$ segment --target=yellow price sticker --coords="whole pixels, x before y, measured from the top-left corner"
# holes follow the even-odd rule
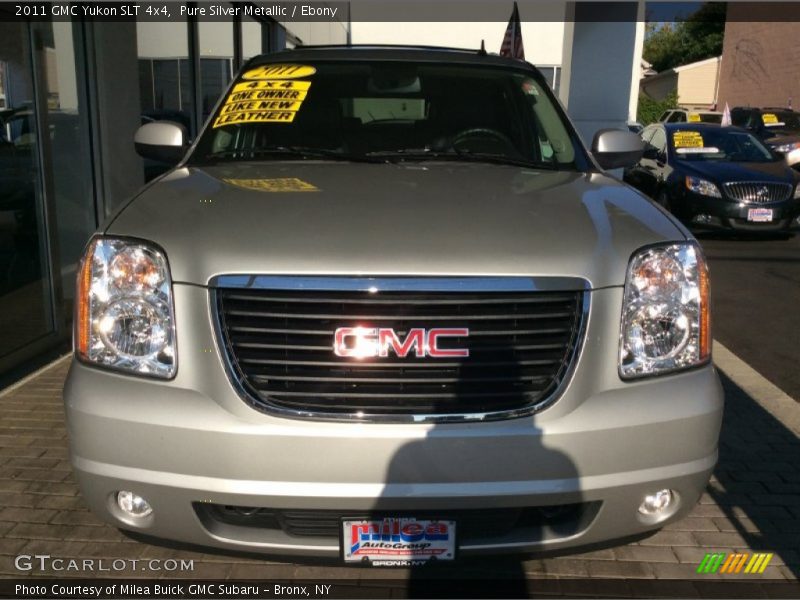
[[[296,112],[292,111],[246,111],[219,115],[212,126],[215,128],[228,125],[243,123],[291,123],[294,119]]]
[[[704,147],[704,142],[701,134],[696,131],[677,131],[673,133],[673,143],[676,148],[700,148]]]
[[[222,179],[227,183],[242,188],[262,192],[315,192],[320,190],[316,186],[297,178],[272,178],[270,179]]]
[[[311,81],[299,80],[257,80],[253,81],[241,82],[235,85],[232,91],[233,93],[238,92],[258,90],[296,90],[307,91],[311,85]]]
[[[776,114],[768,113],[764,113],[762,116],[762,120],[765,125],[777,124],[779,122],[778,118]]]
[[[316,71],[315,67],[307,65],[289,64],[265,64],[247,71],[242,75],[242,79],[249,80],[289,79],[296,79],[313,75]]]

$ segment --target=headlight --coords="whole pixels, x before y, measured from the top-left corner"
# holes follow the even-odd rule
[[[773,149],[778,152],[785,154],[788,154],[796,150],[800,149],[800,142],[794,142],[792,143],[783,144],[778,146],[774,146]]]
[[[716,185],[706,180],[697,177],[687,176],[685,180],[686,187],[691,191],[698,194],[717,198],[721,198],[721,194]]]
[[[92,240],[80,266],[76,299],[75,338],[75,352],[83,360],[115,369],[162,378],[170,378],[175,374],[177,358],[175,344],[174,317],[171,280],[167,260],[161,251],[149,244],[139,241],[98,237]]]
[[[689,368],[708,361],[710,357],[710,341],[709,292],[707,267],[702,252],[697,244],[686,242],[642,249],[631,258],[626,279],[622,312],[619,368],[621,377],[628,379]]]

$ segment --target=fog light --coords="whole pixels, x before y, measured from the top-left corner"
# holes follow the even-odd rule
[[[709,224],[711,221],[711,216],[709,215],[704,214],[700,214],[693,217],[692,222],[696,224]]]
[[[657,491],[653,494],[645,496],[643,501],[639,508],[639,513],[646,515],[656,515],[665,512],[672,504],[674,495],[671,490],[667,489]]]
[[[152,508],[144,498],[130,491],[118,491],[116,498],[118,507],[128,516],[140,518],[145,517],[152,513]]]

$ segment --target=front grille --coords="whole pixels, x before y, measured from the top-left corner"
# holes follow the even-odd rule
[[[568,372],[579,342],[583,312],[584,292],[440,292],[298,291],[218,288],[215,294],[221,340],[233,377],[256,406],[297,414],[349,418],[394,417],[406,415],[457,415],[516,411],[534,406],[550,397]],[[334,333],[338,327],[393,328],[400,338],[413,328],[469,328],[469,337],[448,338],[447,349],[469,348],[468,358],[396,357],[360,359],[336,356],[333,351]]]
[[[726,194],[731,198],[738,201],[750,203],[762,203],[781,202],[789,199],[793,187],[789,184],[770,182],[731,182],[724,184]]]
[[[282,531],[286,534],[295,537],[329,538],[338,540],[342,527],[342,520],[351,520],[412,517],[422,519],[455,520],[458,539],[461,544],[480,543],[492,539],[501,539],[524,529],[534,529],[560,537],[567,537],[578,533],[586,527],[599,509],[599,502],[586,502],[550,506],[432,511],[347,511],[302,509],[294,510],[201,503],[194,503],[195,512],[206,528],[213,532],[222,533],[219,527],[227,527]],[[226,537],[236,537],[235,530],[227,529],[223,532]]]

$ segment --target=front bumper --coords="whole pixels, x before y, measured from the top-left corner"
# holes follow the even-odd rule
[[[195,506],[215,505],[370,514],[418,511],[443,515],[470,509],[503,509],[581,504],[592,507],[572,528],[523,527],[462,542],[459,553],[534,551],[584,545],[641,533],[681,517],[696,503],[715,464],[723,401],[719,380],[710,366],[679,374],[627,383],[620,381],[616,368],[621,287],[593,291],[585,342],[574,374],[561,398],[537,415],[505,421],[426,425],[316,422],[281,418],[256,411],[240,399],[226,377],[212,332],[207,289],[175,284],[178,343],[178,374],[173,381],[163,382],[115,374],[73,362],[64,392],[73,464],[84,499],[96,514],[118,527],[188,543],[282,555],[339,556],[339,539],[332,536],[294,535],[281,528],[235,527],[210,523]],[[679,502],[659,522],[636,512],[644,495],[663,488],[676,490]],[[138,522],[123,516],[113,503],[114,492],[124,489],[143,495],[153,505],[153,515]]]
[[[718,229],[727,229],[745,232],[771,232],[787,230],[795,219],[800,213],[800,200],[790,200],[782,202],[756,204],[739,202],[727,199],[711,198],[688,192],[679,202],[679,209],[683,220],[689,224]],[[758,222],[748,221],[748,210],[754,208],[764,208],[773,210],[773,220],[768,222]],[[700,223],[695,219],[700,215],[706,215],[711,218]]]

